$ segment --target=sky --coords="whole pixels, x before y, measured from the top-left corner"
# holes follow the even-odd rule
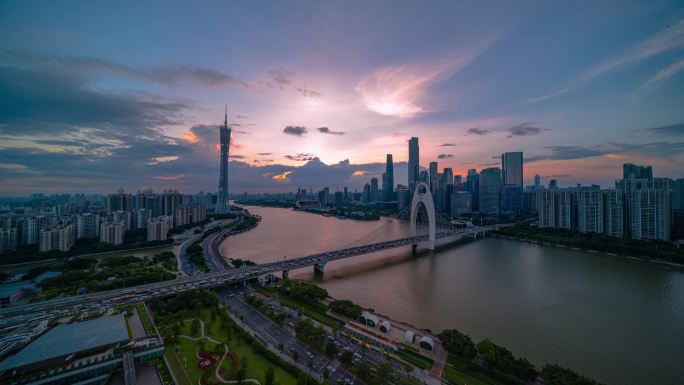
[[[621,175],[622,163],[650,164],[658,177],[684,177],[684,4],[680,1],[489,1],[446,1],[144,1],[29,1],[0,1],[0,196],[63,192],[106,193],[122,187],[132,192],[149,187],[158,190],[173,188],[186,193],[218,190],[219,130],[226,105],[232,134],[229,180],[231,192],[280,192],[304,188],[359,189],[373,177],[381,177],[387,152],[394,155],[396,183],[407,183],[408,138],[419,137],[421,167],[438,160],[440,170],[452,166],[455,174],[465,175],[467,170],[499,166],[503,151],[524,151],[524,181],[530,185],[536,173],[563,186],[595,183],[609,188]]]

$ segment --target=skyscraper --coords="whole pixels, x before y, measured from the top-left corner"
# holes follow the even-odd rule
[[[370,202],[376,202],[378,199],[378,179],[376,178],[371,178],[370,185]]]
[[[479,210],[479,175],[476,169],[469,169],[467,174],[466,181],[467,190],[471,192],[472,196],[472,210]]]
[[[505,210],[520,211],[522,208],[523,182],[523,152],[507,152],[501,155],[502,163],[502,195],[503,201],[502,208]]]
[[[534,178],[534,184],[535,190],[537,190],[541,188],[541,178],[539,174],[536,174]]]
[[[409,150],[408,173],[408,184],[410,194],[412,194],[419,179],[419,145],[417,137],[412,137],[409,141]]]
[[[501,211],[500,203],[501,177],[501,170],[498,168],[488,168],[482,170],[480,174],[479,193],[479,202],[480,212],[482,215],[493,216],[499,216]]]
[[[394,182],[393,163],[393,159],[392,154],[387,154],[386,159],[386,169],[385,176],[383,179],[383,201],[389,202],[394,200]]]
[[[429,171],[431,175],[434,174],[438,173],[438,162],[430,162],[429,165]]]
[[[231,135],[231,130],[227,124],[227,106],[224,120],[224,124],[220,129],[220,173],[218,195],[216,209],[216,213],[226,213],[230,211],[228,184],[228,167],[229,151]]]

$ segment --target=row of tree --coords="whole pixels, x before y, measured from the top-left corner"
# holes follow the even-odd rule
[[[293,298],[305,303],[312,305],[318,305],[320,301],[328,297],[328,292],[323,288],[317,286],[317,285],[301,281],[296,281],[287,279],[283,279],[278,287],[279,291]]]
[[[525,358],[516,358],[511,351],[486,339],[475,345],[469,336],[455,329],[446,329],[439,335],[443,348],[450,353],[469,362],[479,356],[487,367],[505,375],[512,376],[525,383],[535,381],[540,374],[547,385],[601,385],[594,380],[584,377],[569,369],[553,364],[548,364],[543,367],[541,373]]]

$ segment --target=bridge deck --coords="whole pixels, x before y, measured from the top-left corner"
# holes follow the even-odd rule
[[[89,307],[108,307],[149,300],[171,295],[181,291],[208,288],[240,282],[258,277],[265,274],[308,267],[337,260],[399,247],[421,243],[428,240],[428,235],[421,235],[348,248],[305,256],[288,260],[218,271],[200,275],[182,277],[177,279],[132,287],[76,296],[66,297],[0,309],[0,325],[41,318],[51,318],[72,312],[85,310]],[[448,237],[462,237],[496,230],[503,225],[479,227],[438,232],[435,238],[440,239]]]

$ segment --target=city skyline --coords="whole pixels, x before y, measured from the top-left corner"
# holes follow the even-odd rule
[[[201,8],[144,4],[134,11],[99,12],[97,4],[88,3],[71,12],[48,2],[39,7],[22,4],[1,6],[0,84],[4,90],[0,112],[0,195],[24,195],[34,192],[107,192],[119,188],[177,188],[184,192],[215,190],[219,148],[217,144],[224,103],[228,103],[228,123],[233,129],[229,173],[233,192],[290,192],[298,186],[346,185],[360,190],[369,177],[382,177],[385,154],[394,154],[396,183],[406,184],[407,140],[421,137],[420,163],[424,168],[433,160],[465,177],[469,168],[488,169],[505,152],[520,151],[525,154],[525,184],[531,184],[535,174],[563,185],[590,184],[612,185],[623,163],[651,164],[659,176],[684,177],[684,113],[678,105],[683,95],[684,10],[678,2],[651,4],[620,2],[619,11],[594,16],[595,5],[585,4],[551,7],[541,4],[489,7],[455,3],[432,7],[381,5],[358,10],[349,5],[297,2],[269,7],[207,3]],[[111,34],[112,29],[125,22],[129,27],[125,34]],[[199,25],[203,28],[176,28],[177,23]],[[381,29],[372,22],[380,16],[386,21]],[[226,17],[234,24],[228,32],[223,28]],[[570,33],[579,22],[583,31]]]

